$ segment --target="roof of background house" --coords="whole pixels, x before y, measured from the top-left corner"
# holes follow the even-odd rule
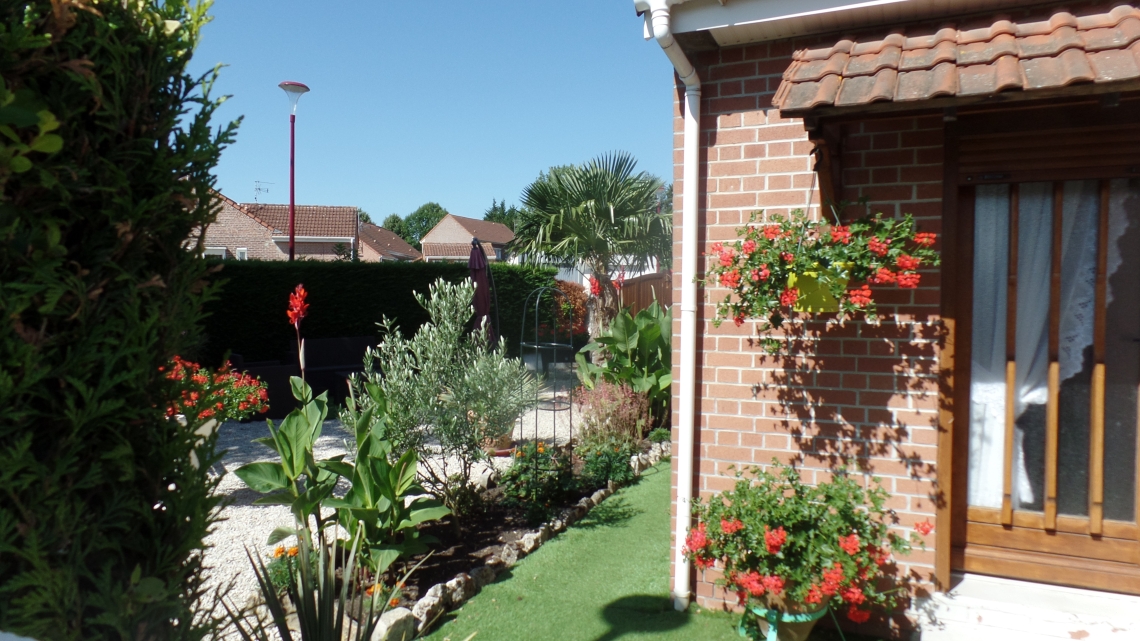
[[[783,111],[796,112],[821,107],[841,107],[883,102],[915,101],[941,97],[982,97],[1006,91],[1035,91],[1058,88],[1078,83],[1100,83],[1140,79],[1140,9],[1122,4],[1107,12],[1076,15],[1067,10],[1053,10],[1016,23],[1002,16],[954,27],[896,30],[885,37],[865,39],[840,38],[832,47],[797,51],[772,102]]]
[[[480,240],[496,244],[504,244],[513,240],[515,236],[509,227],[500,223],[463,217],[452,214],[448,214],[463,227],[470,232],[472,236]]]
[[[360,228],[360,240],[385,257],[396,259],[413,260],[421,257],[421,253],[394,232],[370,223],[363,223]]]
[[[321,236],[347,238],[357,236],[358,216],[356,207],[341,206],[297,205],[295,209],[295,236],[319,237]],[[250,215],[264,222],[278,234],[288,234],[288,205],[277,204],[244,203],[239,207]]]
[[[446,258],[465,259],[470,256],[471,248],[471,243],[425,243],[422,245],[424,259],[433,258]],[[492,261],[496,260],[496,256],[495,249],[492,243],[484,241],[481,245],[488,260]]]
[[[215,190],[211,190],[212,195],[213,194],[226,205],[244,214],[252,219],[259,224],[273,231],[273,227],[269,223],[248,211],[246,207],[227,197],[223,194]]]

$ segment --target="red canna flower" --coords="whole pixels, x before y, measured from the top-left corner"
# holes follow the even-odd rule
[[[302,319],[306,316],[309,305],[306,303],[307,293],[302,284],[298,284],[293,292],[289,295],[289,304],[287,314],[289,321],[295,328],[299,330],[299,325]]]
[[[590,276],[589,279],[591,295],[595,297],[599,297],[602,292],[600,282],[595,276]]]

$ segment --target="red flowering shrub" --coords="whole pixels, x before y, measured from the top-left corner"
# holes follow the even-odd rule
[[[165,378],[174,386],[171,397],[176,399],[166,409],[167,417],[182,413],[192,424],[212,418],[222,422],[247,418],[258,412],[263,413],[269,409],[267,390],[259,379],[233,370],[228,362],[216,371],[211,371],[196,363],[185,360],[175,355],[168,365],[158,368]]]
[[[844,610],[852,621],[866,621],[873,607],[892,609],[906,593],[905,577],[894,589],[882,590],[891,569],[890,553],[908,554],[911,542],[890,530],[896,520],[885,506],[889,494],[876,483],[868,490],[839,470],[831,481],[814,486],[803,483],[796,469],[773,462],[773,472],[753,470],[751,479],[740,474],[733,490],[721,493],[704,503],[695,500],[693,512],[698,524],[690,531],[683,553],[701,570],[717,565],[725,572],[718,584],[736,593],[741,604],[785,611],[790,606],[829,606]],[[756,613],[746,608],[744,630],[755,629]]]
[[[764,318],[770,327],[779,328],[806,292],[792,286],[792,278],[810,273],[838,302],[842,313],[862,312],[874,317],[875,305],[871,285],[895,284],[903,288],[916,288],[920,282],[919,267],[939,265],[941,259],[933,247],[937,236],[929,232],[917,233],[912,217],[908,215],[900,219],[885,219],[880,216],[869,217],[846,225],[833,225],[809,220],[797,210],[789,219],[762,225],[756,224],[756,213],[749,226],[737,230],[741,239],[730,243],[714,243],[711,247],[713,257],[705,284],[729,288],[730,295],[717,304],[716,324],[730,318],[739,325],[747,318]]]

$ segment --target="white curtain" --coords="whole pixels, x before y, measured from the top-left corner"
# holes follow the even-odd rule
[[[968,475],[968,500],[971,505],[996,508],[1001,506],[1005,423],[1005,387],[1007,296],[1009,229],[1009,185],[979,186],[976,192],[974,282],[971,369],[970,457]],[[1027,456],[1027,451],[1043,451],[1045,405],[1048,398],[1048,347],[1053,217],[1053,183],[1024,183],[1019,186],[1016,324],[1015,428],[1013,506],[1027,508],[1039,506],[1041,485],[1044,473],[1039,456]],[[1063,186],[1062,219],[1060,363],[1062,383],[1084,370],[1084,352],[1093,342],[1099,197],[1097,181],[1068,181]],[[1122,215],[1112,210],[1109,235],[1118,239],[1127,223],[1112,220]],[[1120,258],[1109,255],[1109,275],[1120,265]]]

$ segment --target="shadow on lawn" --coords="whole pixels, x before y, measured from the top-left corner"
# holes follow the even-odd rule
[[[679,612],[673,609],[670,598],[650,595],[633,595],[620,598],[606,605],[601,612],[610,629],[594,641],[614,641],[629,633],[643,633],[666,632],[685,626],[691,615],[687,612]]]
[[[592,529],[600,527],[625,527],[629,519],[643,512],[643,510],[633,507],[623,496],[613,496],[591,509],[586,516],[576,523],[573,527],[584,529]]]

